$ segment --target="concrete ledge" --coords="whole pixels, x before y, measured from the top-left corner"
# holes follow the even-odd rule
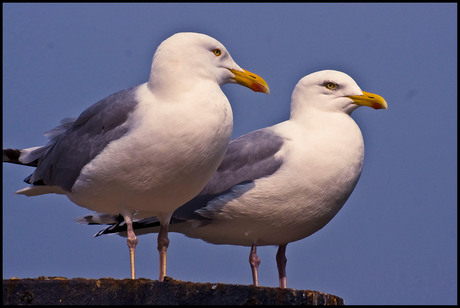
[[[168,277],[162,282],[146,279],[115,279],[109,278],[93,279],[77,278],[71,279],[56,277],[40,277],[33,279],[3,279],[3,305],[134,305],[138,304],[151,305],[343,305],[344,301],[339,297],[315,291],[286,289],[215,283],[197,283],[174,280]]]

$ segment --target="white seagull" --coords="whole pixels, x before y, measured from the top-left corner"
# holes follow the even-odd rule
[[[120,91],[101,100],[87,109],[77,119],[63,119],[61,125],[44,134],[51,140],[45,146],[23,149],[3,149],[3,161],[36,167],[35,171],[24,181],[31,185],[16,192],[30,197],[50,193],[64,194],[77,205],[102,213],[122,216],[127,226],[127,241],[130,253],[131,278],[135,279],[134,256],[137,239],[132,227],[132,220],[155,215],[161,225],[158,237],[158,248],[160,255],[159,281],[163,281],[166,271],[166,254],[169,241],[167,233],[170,220],[173,211],[197,195],[207,183],[221,162],[230,141],[233,127],[232,109],[220,86],[227,83],[237,83],[259,92],[269,93],[268,85],[262,78],[243,69],[235,63],[224,45],[212,37],[197,33],[178,33],[161,42],[154,55],[148,82]]]
[[[292,93],[290,119],[276,125],[251,132],[232,141],[221,164],[206,187],[193,199],[175,211],[172,217],[170,231],[182,233],[189,237],[198,238],[210,243],[251,246],[249,258],[254,285],[258,285],[258,268],[260,260],[256,253],[256,246],[279,245],[276,257],[279,274],[279,287],[287,288],[285,251],[287,244],[307,237],[324,227],[340,210],[356,186],[362,170],[364,155],[364,144],[360,129],[350,115],[358,107],[367,106],[377,109],[387,109],[387,103],[381,96],[362,91],[351,77],[339,71],[325,70],[310,74],[300,80]],[[125,236],[126,227],[122,218],[96,214],[80,218],[79,222],[94,224],[114,224],[95,235],[115,233]],[[134,227],[139,234],[158,232],[158,219],[153,217],[134,222]]]

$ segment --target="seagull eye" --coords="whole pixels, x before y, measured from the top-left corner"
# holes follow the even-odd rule
[[[222,53],[220,49],[214,49],[213,52],[215,56],[219,57]]]
[[[333,82],[326,82],[323,84],[327,89],[332,90],[336,90],[334,89],[338,88],[338,84],[337,84]]]

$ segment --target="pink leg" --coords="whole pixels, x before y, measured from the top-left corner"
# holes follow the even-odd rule
[[[125,221],[127,225],[127,244],[129,248],[130,256],[131,279],[135,279],[135,249],[138,242],[137,236],[135,234],[133,230],[132,221],[130,217],[125,217]]]
[[[251,247],[251,249],[249,257],[249,262],[251,267],[253,280],[253,284],[254,286],[258,286],[258,268],[260,263],[260,259],[257,255],[257,246],[253,244]]]
[[[159,277],[159,282],[164,281],[164,277],[166,276],[167,250],[169,245],[168,230],[169,224],[169,220],[168,223],[160,225],[160,230],[158,236],[158,247],[160,264]]]
[[[285,245],[279,245],[278,252],[277,250],[276,258],[279,275],[279,282],[280,288],[285,288],[287,287],[286,268],[286,264],[287,260],[285,256],[285,252],[287,244],[283,244]]]

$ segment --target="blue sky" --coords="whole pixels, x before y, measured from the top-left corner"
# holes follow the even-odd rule
[[[317,70],[332,69],[343,71],[353,77],[363,90],[379,94],[388,101],[389,110],[359,109],[352,114],[363,133],[366,149],[364,168],[360,181],[345,206],[329,224],[313,235],[287,246],[287,280],[289,288],[327,292],[342,297],[347,304],[457,304],[457,3],[421,4],[243,4],[19,4],[3,3],[3,147],[21,148],[42,145],[47,141],[43,133],[59,124],[61,118],[77,116],[90,105],[116,91],[145,82],[148,78],[152,56],[160,42],[176,32],[188,31],[206,33],[222,42],[240,66],[261,76],[270,84],[271,94],[267,96],[236,85],[224,85],[223,89],[232,104],[234,115],[234,137],[286,120],[289,116],[291,92],[300,78]],[[93,237],[100,227],[76,224],[74,219],[90,212],[69,201],[65,196],[51,195],[28,198],[13,193],[25,186],[22,180],[32,172],[33,168],[3,164],[3,278],[50,276],[97,278],[106,277],[129,278],[129,257],[125,239],[117,236]],[[249,248],[225,245],[213,245],[172,232],[168,258],[168,276],[185,281],[251,284],[251,275],[248,260]],[[156,234],[139,237],[136,257],[137,277],[158,279],[158,253],[156,249]],[[278,287],[275,257],[276,247],[268,246],[257,249],[260,257],[259,277],[261,286]]]

